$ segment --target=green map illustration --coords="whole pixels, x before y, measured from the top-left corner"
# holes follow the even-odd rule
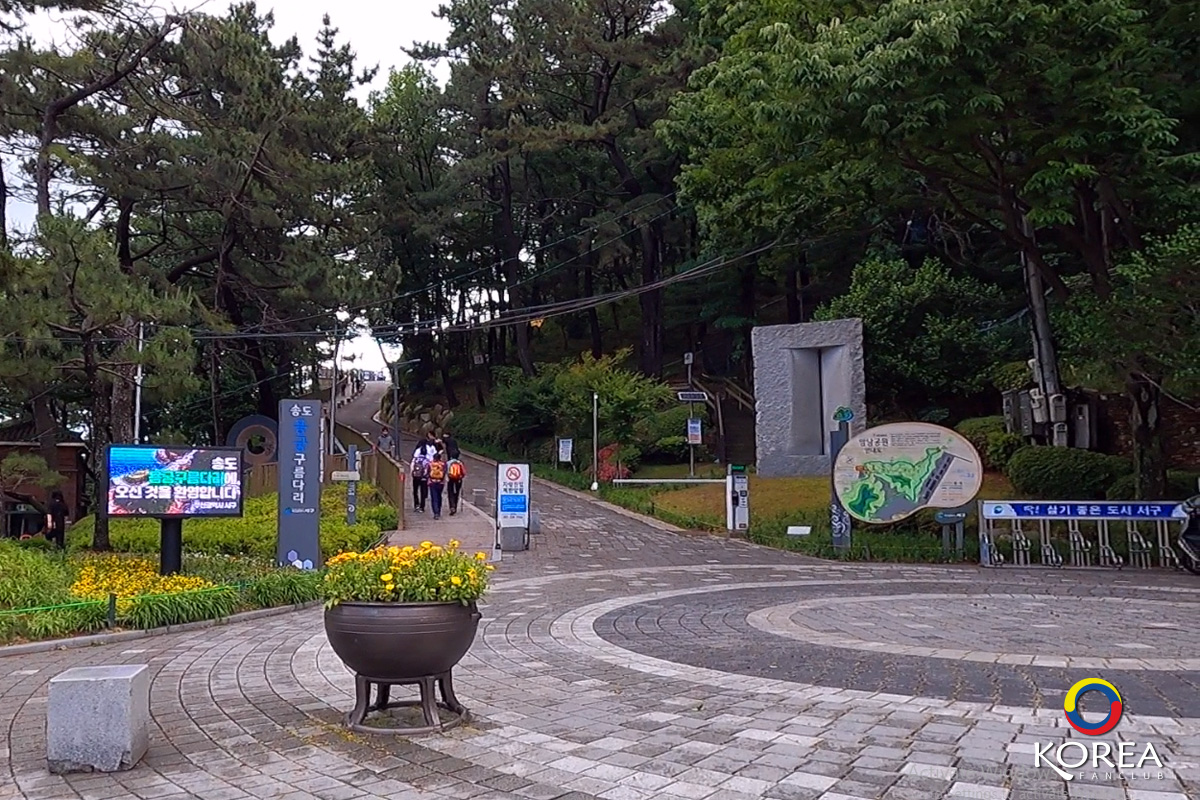
[[[927,447],[923,457],[918,460],[906,458],[865,462],[858,466],[859,479],[852,483],[842,495],[842,500],[850,513],[861,519],[884,522],[904,517],[925,506],[956,457],[944,447]]]

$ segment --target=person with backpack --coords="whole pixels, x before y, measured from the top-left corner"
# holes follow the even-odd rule
[[[449,463],[461,459],[461,450],[456,440],[449,431],[444,431],[442,439]]]
[[[457,513],[461,495],[463,482],[466,472],[464,463],[457,456],[450,456],[447,466],[447,492],[449,508],[449,513],[452,517]]]
[[[411,463],[410,475],[412,483],[413,499],[413,507],[415,512],[420,513],[424,512],[429,490],[428,478],[430,461],[424,455],[419,447],[417,452],[413,456]]]
[[[431,508],[434,520],[440,519],[443,502],[443,492],[445,488],[447,475],[447,466],[444,451],[438,451],[429,465],[429,469],[427,481]]]

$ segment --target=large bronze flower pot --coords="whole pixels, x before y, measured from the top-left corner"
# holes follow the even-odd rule
[[[454,602],[401,603],[343,602],[325,611],[325,629],[330,646],[349,669],[355,673],[357,701],[355,709],[348,715],[347,724],[355,731],[384,733],[385,729],[364,727],[363,722],[369,710],[381,710],[415,703],[389,702],[389,686],[415,683],[421,690],[421,705],[426,725],[420,728],[390,729],[385,732],[411,734],[441,730],[466,720],[467,712],[454,696],[450,673],[467,652],[473,642],[481,615],[474,603],[467,605]],[[448,723],[443,723],[437,711],[439,705],[457,717]],[[378,686],[378,701],[370,704],[370,687],[373,683]],[[441,689],[442,702],[437,704],[434,692],[435,684]]]

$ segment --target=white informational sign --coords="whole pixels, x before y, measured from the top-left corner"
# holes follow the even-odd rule
[[[530,470],[528,464],[499,464],[497,470],[497,506],[496,523],[498,528],[528,528],[530,519]]]
[[[694,362],[694,354],[691,352],[686,352],[683,357],[683,361],[684,365],[692,365]]]
[[[354,470],[338,471],[336,470],[331,472],[331,480],[335,482],[356,482],[361,480],[361,476],[359,472]]]
[[[697,418],[689,418],[687,422],[687,440],[689,445],[699,445],[703,444],[701,419]]]
[[[568,463],[572,461],[573,453],[573,439],[569,438],[560,438],[558,441],[558,461]]]

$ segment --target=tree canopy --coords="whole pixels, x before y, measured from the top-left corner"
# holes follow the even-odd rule
[[[753,387],[748,334],[753,326],[855,315],[865,320],[872,407],[881,414],[951,418],[998,401],[997,371],[1030,358],[1029,319],[1052,338],[1073,388],[1118,388],[1130,401],[1141,494],[1163,489],[1162,409],[1197,403],[1195,310],[1200,112],[1197,3],[1162,0],[818,0],[814,2],[450,0],[438,11],[450,30],[445,42],[416,43],[376,81],[328,16],[309,42],[272,40],[273,17],[252,4],[167,14],[132,0],[0,0],[0,264],[5,312],[0,318],[0,413],[33,423],[47,465],[61,429],[83,430],[94,453],[131,437],[133,374],[146,374],[143,434],[161,439],[220,442],[243,414],[270,414],[362,319],[378,339],[403,345],[408,392],[460,403],[523,402],[522,423],[537,426],[537,396],[515,398],[514,379],[581,386],[622,362],[654,380],[679,376],[683,352],[695,352],[698,371]],[[26,21],[48,8],[73,14],[67,43],[51,47],[28,36]],[[21,231],[9,218],[16,202],[36,210],[36,227]],[[446,81],[433,77],[439,60],[450,65]]]

